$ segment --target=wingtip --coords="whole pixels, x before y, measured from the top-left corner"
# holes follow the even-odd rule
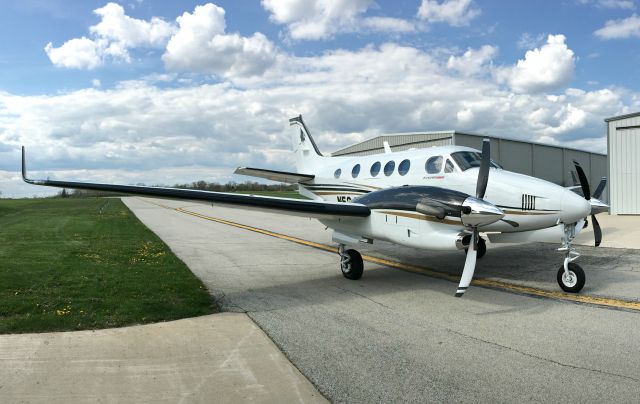
[[[25,147],[23,146],[21,146],[21,150],[22,160],[21,159],[22,164],[21,165],[22,177],[26,182],[26,172],[25,153]]]
[[[27,175],[26,163],[25,152],[25,147],[23,146],[21,147],[22,153],[22,163],[21,170],[23,182],[32,183],[34,182],[28,178]]]

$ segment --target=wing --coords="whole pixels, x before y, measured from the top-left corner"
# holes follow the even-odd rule
[[[274,181],[295,184],[302,182],[313,180],[316,177],[313,175],[287,172],[263,169],[246,167],[238,167],[234,173],[249,176],[268,179]]]
[[[39,180],[29,179],[26,172],[25,151],[22,147],[22,176],[24,181],[30,184],[64,188],[94,190],[181,200],[203,201],[225,206],[239,206],[245,208],[257,210],[275,211],[298,216],[317,218],[356,217],[362,218],[370,216],[370,209],[362,204],[350,203],[335,203],[310,200],[261,196],[172,188],[108,184],[47,180]]]

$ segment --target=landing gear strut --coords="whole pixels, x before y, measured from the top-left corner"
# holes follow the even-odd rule
[[[581,267],[573,262],[575,260],[579,257],[579,253],[574,250],[572,246],[572,241],[575,236],[576,224],[564,224],[564,235],[562,241],[563,245],[557,250],[565,253],[564,263],[559,269],[557,275],[557,280],[559,285],[563,291],[571,293],[578,293],[583,287],[586,281],[585,273]]]
[[[345,250],[344,244],[340,244],[339,248],[340,260],[340,265],[343,276],[348,279],[355,280],[360,279],[363,273],[363,261],[360,253],[353,249]]]

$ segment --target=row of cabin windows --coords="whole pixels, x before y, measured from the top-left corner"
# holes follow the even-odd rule
[[[430,158],[429,158],[425,164],[425,171],[429,174],[437,174],[442,171],[443,157],[441,156],[435,156]],[[406,159],[401,161],[398,167],[398,173],[402,176],[406,175],[409,171],[411,165],[410,160]],[[385,176],[391,176],[395,169],[395,161],[391,160],[386,163],[383,170]],[[372,177],[377,177],[381,169],[381,162],[374,162],[369,170]],[[445,165],[445,173],[449,173],[454,172],[455,169],[453,164],[450,159],[447,159]],[[361,165],[357,163],[352,169],[351,174],[353,178],[356,178],[360,175]],[[341,177],[341,169],[337,169],[334,174],[335,179]]]

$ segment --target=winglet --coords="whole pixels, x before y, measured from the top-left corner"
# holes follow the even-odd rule
[[[22,175],[23,181],[29,183],[33,184],[35,182],[34,181],[27,178],[26,165],[25,152],[25,148],[26,147],[22,146]]]

